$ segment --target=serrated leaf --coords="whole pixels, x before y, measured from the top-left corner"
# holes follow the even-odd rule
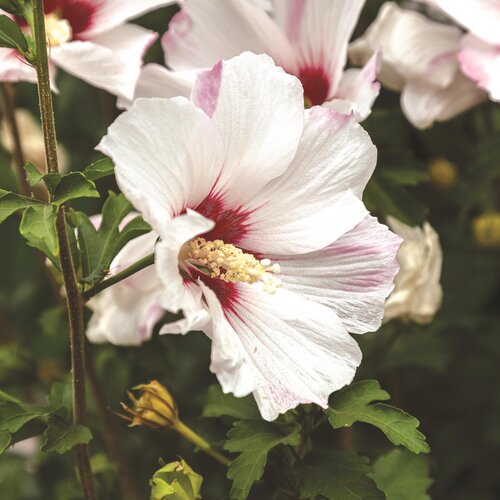
[[[53,203],[59,206],[73,199],[82,198],[99,198],[99,193],[96,189],[94,182],[88,179],[80,172],[73,172],[62,177],[62,178],[55,189]]]
[[[372,470],[366,457],[359,456],[353,453],[339,452],[331,452],[314,454],[306,460],[305,464],[299,466],[298,473],[301,496],[308,498],[315,498],[319,495],[328,499],[337,500],[366,500],[385,499],[384,495],[377,487],[374,481],[367,476]]]
[[[377,381],[369,380],[357,382],[340,391],[335,397],[331,406],[326,412],[329,421],[334,429],[350,426],[356,422],[364,422],[379,428],[393,444],[404,446],[414,453],[428,453],[430,449],[423,434],[417,428],[420,422],[414,417],[397,408],[381,403],[372,404],[373,401],[387,400],[389,396],[387,392],[383,391]]]
[[[150,482],[151,488],[151,500],[195,500],[201,498],[200,491],[203,479],[200,475],[194,472],[184,460],[180,459],[178,461],[172,462],[165,465],[155,473]]]
[[[375,481],[377,485],[385,494],[387,500],[430,500],[427,490],[433,482],[429,475],[430,468],[426,458],[421,455],[415,455],[405,450],[399,449],[395,449],[377,459],[373,467],[373,472],[368,475]]]
[[[52,384],[49,396],[47,397],[47,401],[51,410],[53,411],[57,411],[63,408],[66,410],[66,415],[69,417],[72,411],[72,387],[71,382],[69,379],[65,382],[56,382]]]
[[[118,240],[116,246],[120,249],[124,247],[128,242],[137,237],[147,233],[151,231],[151,227],[141,216],[137,216],[125,225],[125,226],[120,232]]]
[[[203,412],[203,417],[213,417],[228,416],[243,420],[260,420],[261,416],[253,397],[249,396],[242,398],[237,398],[231,394],[224,394],[219,384],[214,384],[208,388],[207,399]]]
[[[14,21],[5,15],[0,15],[0,47],[3,47],[17,49],[24,54],[28,51],[28,43],[24,35],[15,21]]]
[[[93,163],[85,168],[82,173],[84,174],[86,178],[95,181],[103,177],[115,174],[114,173],[114,164],[110,158],[103,158]]]
[[[0,402],[0,431],[6,431],[10,433],[14,433],[20,430],[27,423],[37,418],[46,416],[48,412],[46,408],[35,405],[28,405],[22,404],[22,405],[9,401]]]
[[[55,192],[57,187],[61,181],[63,177],[63,175],[59,173],[48,173],[43,176],[43,180],[45,183],[49,192],[50,192],[53,196]]]
[[[41,450],[45,452],[53,452],[61,454],[68,452],[74,447],[80,444],[88,444],[92,438],[91,432],[87,427],[79,425],[75,426],[70,425],[60,418],[53,418],[50,422],[44,434],[44,440],[42,444]]]
[[[43,179],[44,175],[44,174],[39,171],[32,163],[28,163],[23,166],[26,173],[26,178],[30,186],[35,186]]]
[[[27,240],[29,245],[39,249],[44,253],[52,260],[56,261],[59,253],[58,241],[56,229],[56,221],[57,211],[56,207],[52,205],[40,204],[41,205],[32,206],[26,209],[23,215],[19,229],[22,236]]]
[[[31,206],[37,206],[42,204],[38,200],[19,195],[5,190],[0,190],[0,224],[7,218],[11,215],[18,211],[25,209]]]
[[[230,499],[246,499],[254,482],[260,479],[264,472],[268,454],[273,448],[279,445],[298,445],[300,441],[300,426],[289,426],[261,421],[240,421],[235,423],[233,427],[228,433],[228,439],[223,448],[231,452],[242,452],[239,456],[230,463],[227,475],[233,482],[230,495]]]
[[[10,433],[6,431],[0,431],[0,456],[7,450],[11,443],[12,439],[12,437]]]

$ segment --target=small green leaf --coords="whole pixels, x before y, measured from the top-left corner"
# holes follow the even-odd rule
[[[333,428],[349,427],[356,422],[362,422],[370,424],[379,428],[393,444],[404,446],[414,453],[427,453],[431,450],[425,440],[425,436],[417,429],[419,421],[412,416],[397,408],[382,403],[370,404],[374,401],[390,399],[388,393],[380,389],[379,382],[372,380],[357,382],[340,391],[334,398],[332,405],[326,412],[329,421]]]
[[[59,206],[73,199],[82,198],[98,198],[99,194],[93,181],[86,179],[84,175],[80,172],[73,172],[62,177],[62,178],[55,189],[53,203]]]
[[[200,475],[194,472],[184,460],[180,459],[179,461],[172,462],[165,465],[155,473],[150,482],[151,488],[151,500],[195,500],[201,498],[200,491],[203,479]]]
[[[32,163],[26,163],[23,168],[26,172],[26,178],[30,186],[34,186],[38,184],[43,178],[44,174],[39,171]]]
[[[376,483],[379,488],[384,492],[387,500],[430,500],[427,490],[433,482],[429,475],[430,468],[426,458],[422,455],[418,456],[401,449],[395,449],[377,459],[373,467],[374,470],[369,475]]]
[[[14,433],[18,431],[26,424],[31,421],[40,417],[46,416],[48,412],[46,408],[35,405],[19,404],[9,401],[5,401],[0,404],[0,431],[6,431],[10,433]]]
[[[16,194],[15,193],[3,190],[0,189],[0,224],[8,217],[16,212],[24,209],[31,206],[38,206],[42,204],[35,199],[30,198]]]
[[[10,433],[6,431],[0,431],[0,456],[7,450],[11,443],[12,437]]]
[[[332,452],[312,454],[298,470],[300,490],[302,496],[308,498],[324,497],[333,500],[366,500],[385,499],[384,495],[377,487],[374,481],[367,476],[372,470],[366,457],[359,456],[353,453],[330,451]]]
[[[300,441],[300,426],[290,426],[261,421],[240,421],[235,423],[233,427],[228,433],[228,439],[223,447],[230,452],[242,452],[239,456],[230,463],[227,475],[233,482],[230,495],[231,499],[246,499],[254,482],[260,479],[264,472],[268,454],[273,448],[281,444],[296,446]]]
[[[27,240],[29,245],[39,249],[44,253],[52,260],[57,261],[59,251],[56,227],[56,221],[57,211],[56,207],[52,205],[40,204],[40,205],[28,207],[24,212],[19,230],[22,236]]]
[[[253,397],[249,396],[242,398],[237,398],[231,394],[224,394],[219,384],[214,384],[208,388],[207,399],[203,412],[203,417],[213,417],[228,416],[243,420],[261,420],[260,414]]]
[[[28,51],[28,43],[24,35],[15,21],[14,21],[5,15],[0,15],[0,46],[3,47],[17,49],[24,54]]]
[[[43,176],[43,179],[46,185],[48,190],[51,194],[53,196],[55,192],[57,187],[61,181],[63,177],[63,175],[59,173],[48,173]]]
[[[68,424],[62,419],[55,417],[50,422],[44,434],[44,440],[42,444],[41,450],[45,452],[53,452],[61,454],[68,452],[75,446],[81,444],[88,444],[92,438],[91,432],[87,427],[79,425],[77,426],[73,426]]]
[[[69,417],[72,411],[72,387],[71,382],[69,379],[65,382],[56,382],[52,384],[50,394],[47,398],[47,401],[51,410],[53,411],[57,411],[63,408],[66,410],[66,415]]]
[[[90,181],[95,181],[103,177],[115,174],[114,173],[114,164],[110,158],[103,158],[93,163],[85,168],[82,173],[84,174],[86,178],[92,180]]]

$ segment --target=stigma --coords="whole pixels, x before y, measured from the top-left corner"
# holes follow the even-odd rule
[[[227,244],[220,240],[208,241],[203,238],[199,237],[189,242],[183,253],[186,261],[210,277],[233,283],[242,282],[250,284],[261,282],[264,290],[272,295],[282,284],[281,280],[274,275],[280,273],[280,266],[276,263],[272,264],[269,259],[258,260],[254,255],[244,252],[239,248],[231,244]]]
[[[61,19],[55,14],[47,14],[45,18],[46,35],[48,44],[52,47],[56,47],[61,45],[71,40],[72,36],[72,29],[70,23],[65,19]]]

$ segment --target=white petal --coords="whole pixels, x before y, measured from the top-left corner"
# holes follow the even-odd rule
[[[353,102],[353,111],[359,121],[364,120],[371,112],[372,106],[380,91],[380,85],[376,80],[379,53],[375,52],[371,58],[361,70],[352,68],[345,71],[341,80],[335,96],[335,100],[341,99]],[[332,106],[332,100],[324,104],[329,107]]]
[[[84,36],[90,36],[107,31],[120,25],[126,21],[144,14],[149,11],[175,3],[175,0],[89,0],[96,5],[96,12],[92,19],[92,23],[89,29],[85,31]]]
[[[365,0],[320,0],[306,1],[274,0],[274,11],[277,22],[282,27],[296,52],[296,56],[298,60],[298,70],[322,68],[328,79],[329,89],[326,100],[331,99],[334,95],[342,76],[342,72],[347,58],[347,47]]]
[[[33,66],[26,62],[24,59],[16,50],[4,48],[0,48],[0,80],[6,82],[4,81],[14,82],[25,81],[33,83],[37,83],[37,78],[36,71]]]
[[[493,101],[500,101],[500,51],[498,46],[493,46],[485,43],[471,35],[464,37],[463,48],[459,55],[459,59],[462,71],[480,87],[489,93],[490,97]]]
[[[157,35],[153,32],[135,25],[127,24],[104,34],[96,36],[90,41],[74,41],[51,49],[51,59],[63,69],[96,87],[104,89],[115,95],[120,95],[126,98],[133,98],[135,84],[139,76],[143,56],[146,50],[155,39]]]
[[[107,134],[102,140],[98,149],[114,159],[116,170],[117,182],[126,196],[160,235],[164,235],[165,224],[174,216],[180,213],[187,207],[197,206],[210,192],[219,174],[223,159],[221,139],[211,120],[201,111],[184,98],[180,97],[172,99],[137,99],[129,111],[122,114],[110,127]]]
[[[304,114],[302,88],[300,82],[294,77],[285,73],[283,69],[275,66],[271,58],[267,56],[245,53],[228,61],[221,61],[212,70],[202,73],[198,78],[192,91],[192,100],[212,118],[222,136],[225,150],[224,167],[217,184],[217,191],[224,195],[224,200],[236,208],[253,196],[270,180],[284,172],[295,154],[303,128]]]
[[[179,255],[184,244],[194,238],[210,230],[215,226],[213,222],[192,210],[188,210],[187,214],[181,215],[168,222],[165,227],[165,231],[160,242],[156,245],[155,254],[155,265],[160,279],[163,285],[162,293],[158,302],[167,310],[174,313],[184,310],[190,314],[203,308],[200,302],[201,298],[187,288],[179,271]]]
[[[273,296],[261,290],[258,286],[240,284],[238,288],[238,301],[233,310],[225,311],[227,323],[221,317],[211,333],[213,342],[218,342],[215,359],[221,359],[221,363],[213,363],[213,369],[218,377],[225,380],[226,389],[231,388],[231,376],[239,380],[241,385],[234,383],[235,387],[244,387],[242,375],[238,371],[225,369],[231,363],[228,354],[237,353],[244,356],[243,370],[254,374],[246,388],[254,384],[254,395],[263,418],[271,421],[281,413],[305,403],[315,403],[323,407],[327,406],[330,393],[350,383],[361,360],[361,353],[357,344],[347,333],[340,320],[331,309],[303,298],[297,294],[280,289]],[[227,342],[231,342],[231,349],[227,349]]]
[[[376,50],[381,49],[382,63],[378,77],[383,84],[394,90],[401,90],[404,81],[419,79],[438,86],[444,87],[450,84],[455,76],[457,68],[457,60],[452,56],[458,52],[461,34],[460,28],[435,22],[428,19],[416,12],[402,9],[394,2],[386,2],[382,6],[376,19],[362,37],[351,44],[349,53],[352,60],[356,65],[365,64]]]
[[[134,100],[141,97],[158,97],[167,98],[179,96],[189,97],[195,80],[196,76],[193,72],[174,72],[160,65],[152,63],[146,65],[141,69],[139,77],[137,81],[133,98]],[[133,100],[119,97],[116,105],[120,108],[129,108],[132,104]]]
[[[303,135],[293,162],[282,176],[272,181],[252,201],[248,208],[251,212],[249,222],[251,229],[241,242],[242,247],[263,253],[292,254],[303,253],[323,248],[354,227],[366,216],[367,212],[359,198],[374,169],[376,162],[376,150],[368,135],[355,120],[353,116],[347,116],[323,107],[314,107],[306,112],[306,122]]]
[[[288,258],[271,258],[280,264],[283,286],[304,296],[334,309],[349,332],[358,334],[377,330],[380,326],[384,313],[384,302],[393,288],[394,277],[399,269],[395,256],[402,240],[373,217],[367,216],[360,224],[327,247],[315,252]]]
[[[496,0],[434,0],[434,4],[441,8],[450,16],[478,37],[492,44],[500,45],[500,2]]]
[[[422,82],[412,81],[405,86],[401,95],[401,105],[404,113],[408,120],[416,127],[422,129],[428,128],[436,121],[445,121],[452,118],[483,101],[487,98],[486,94],[477,88],[475,84],[458,73],[455,80],[449,87],[442,89]]]
[[[246,0],[190,0],[181,4],[181,11],[174,16],[169,24],[169,28],[161,40],[166,54],[166,64],[176,70],[186,70],[210,68],[221,59],[228,59],[246,51],[271,54],[278,64],[288,66],[293,60],[293,53],[286,38],[266,12],[261,7]]]

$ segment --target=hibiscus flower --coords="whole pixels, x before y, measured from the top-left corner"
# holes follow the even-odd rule
[[[364,4],[366,0],[273,0],[268,11],[256,0],[187,0],[181,4],[181,11],[174,16],[161,42],[166,54],[166,64],[171,70],[156,64],[145,65],[136,90],[136,97],[172,97],[180,95],[188,96],[198,72],[211,67],[222,58],[227,59],[246,51],[268,54],[289,73],[297,76],[303,84],[306,103],[310,105],[327,105],[345,111],[354,109],[359,119],[367,118],[380,87],[375,81],[377,55],[373,56],[363,69],[345,69],[348,43]],[[122,100],[120,105],[125,106],[131,104]]]
[[[391,291],[397,270],[396,253],[401,240],[369,215],[360,198],[376,164],[376,150],[369,137],[353,117],[319,106],[304,111],[301,81],[275,66],[269,56],[245,53],[198,75],[190,101],[183,97],[139,99],[113,123],[98,148],[114,159],[119,186],[160,237],[155,249],[155,266],[164,290],[157,300],[166,310],[185,313],[182,320],[163,326],[161,333],[186,333],[191,330],[202,330],[212,339],[211,371],[215,373],[224,390],[240,397],[253,392],[263,417],[269,420],[301,403],[314,403],[326,407],[330,393],[350,383],[361,360],[360,348],[348,332],[359,333],[377,330],[382,320],[385,299]]]
[[[124,22],[148,11],[173,2],[170,0],[45,0],[45,20],[51,67],[51,78],[55,78],[56,66],[94,86],[126,98],[131,98],[141,67],[144,53],[157,37],[156,33],[136,25]],[[21,81],[36,82],[36,70],[28,64],[16,50],[0,48],[0,81]],[[24,29],[28,30],[26,21],[21,18],[17,20]]]

